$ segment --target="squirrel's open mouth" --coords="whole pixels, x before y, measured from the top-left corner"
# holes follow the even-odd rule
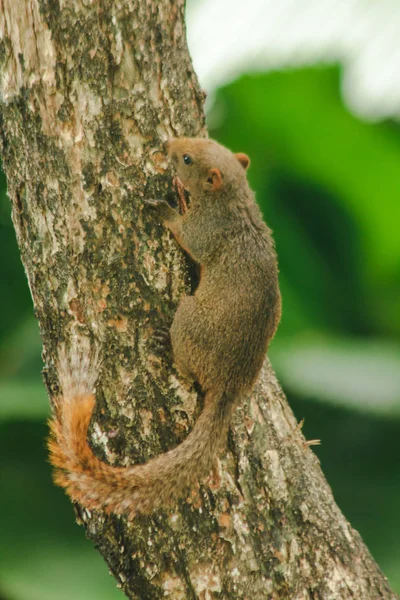
[[[190,203],[190,192],[186,189],[184,185],[178,176],[173,177],[173,183],[176,188],[178,195],[178,202],[179,210],[182,215],[188,210]]]

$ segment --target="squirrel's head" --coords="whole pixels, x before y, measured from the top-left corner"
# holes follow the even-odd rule
[[[200,138],[172,138],[165,143],[166,150],[176,174],[189,194],[194,197],[200,197],[206,194],[221,194],[237,190],[246,180],[246,171],[250,163],[249,159],[245,154],[239,153],[235,154],[213,140]]]

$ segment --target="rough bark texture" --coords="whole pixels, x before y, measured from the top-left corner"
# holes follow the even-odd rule
[[[172,239],[143,208],[142,198],[166,195],[170,182],[159,147],[168,136],[204,135],[203,96],[193,71],[185,40],[184,0],[0,0],[1,150],[13,207],[13,218],[43,340],[44,375],[50,397],[59,391],[55,363],[59,343],[84,338],[102,349],[103,363],[98,389],[98,405],[91,431],[91,441],[98,454],[111,463],[125,465],[146,460],[184,440],[199,411],[196,392],[179,379],[167,357],[163,362],[151,354],[150,343],[154,329],[169,323],[178,299],[188,289],[190,271]],[[86,531],[105,558],[118,583],[130,599],[229,599],[346,599],[371,600],[396,598],[358,535],[339,512],[316,458],[306,444],[267,361],[252,399],[236,413],[227,451],[209,481],[175,509],[130,523],[79,509]]]

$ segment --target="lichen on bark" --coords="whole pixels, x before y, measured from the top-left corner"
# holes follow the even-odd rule
[[[144,461],[184,440],[202,406],[194,389],[178,377],[168,356],[161,360],[150,349],[154,329],[170,323],[179,298],[191,289],[193,272],[171,238],[143,208],[143,198],[164,196],[170,192],[170,176],[162,154],[162,143],[168,136],[205,136],[203,100],[186,45],[183,0],[0,0],[1,150],[17,237],[43,339],[44,378],[51,398],[59,392],[56,363],[59,346],[83,340],[100,349],[103,364],[97,386],[97,406],[89,437],[97,454],[112,464],[126,465]],[[143,600],[160,598],[189,599],[231,598],[272,599],[396,598],[359,537],[338,510],[315,457],[306,444],[267,361],[253,396],[236,413],[226,452],[206,482],[175,507],[129,524],[123,518],[91,513],[77,506],[79,517],[127,597]]]

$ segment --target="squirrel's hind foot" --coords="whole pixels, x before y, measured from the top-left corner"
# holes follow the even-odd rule
[[[152,351],[156,354],[164,354],[172,349],[171,343],[170,328],[166,326],[162,326],[155,330],[150,342],[150,346]]]

